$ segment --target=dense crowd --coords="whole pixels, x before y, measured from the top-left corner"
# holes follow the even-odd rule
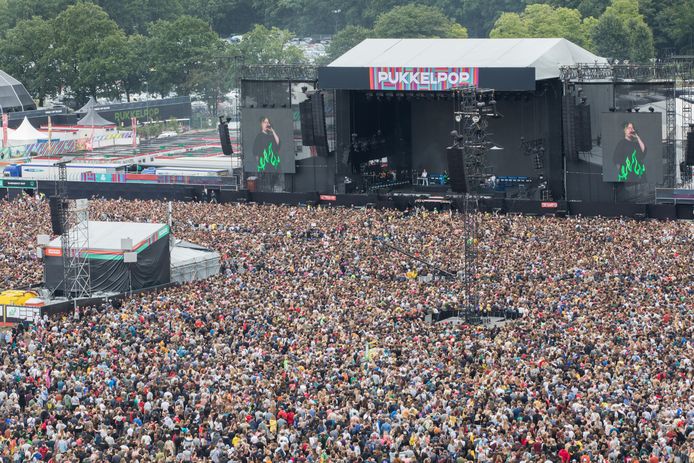
[[[129,298],[118,308],[106,305],[6,332],[0,343],[0,457],[2,461],[215,462],[555,462],[694,463],[694,275],[694,225],[689,222],[647,222],[594,218],[563,219],[479,215],[477,279],[482,313],[511,307],[525,314],[519,320],[487,327],[425,322],[425,313],[461,305],[461,283],[448,279],[421,279],[431,268],[379,244],[384,241],[453,274],[463,267],[462,219],[457,214],[252,205],[174,203],[174,235],[220,251],[224,273],[207,280]],[[0,277],[7,288],[41,281],[40,262],[32,257],[36,234],[50,231],[46,202],[27,198],[0,204]],[[93,200],[89,209],[93,220],[166,221],[166,204],[162,202]]]

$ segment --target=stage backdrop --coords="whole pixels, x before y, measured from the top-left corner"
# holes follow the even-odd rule
[[[662,182],[663,172],[662,147],[662,113],[608,112],[601,115],[601,120],[603,141],[603,181],[608,182],[631,183],[644,183],[657,184]]]
[[[260,108],[243,108],[241,112],[241,123],[243,143],[244,167],[245,172],[260,174],[265,173],[295,173],[295,144],[293,136],[294,131],[292,109]]]

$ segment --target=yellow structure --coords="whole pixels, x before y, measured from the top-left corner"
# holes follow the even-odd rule
[[[24,306],[26,302],[38,296],[36,292],[31,291],[13,290],[7,290],[0,293],[0,305]]]

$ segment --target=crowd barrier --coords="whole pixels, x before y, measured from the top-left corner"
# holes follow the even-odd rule
[[[84,182],[69,182],[68,187],[68,195],[72,198],[103,197],[109,199],[139,199],[197,201],[210,200],[212,191],[216,201],[225,203],[242,202],[294,205],[327,205],[335,207],[351,207],[396,208],[402,210],[415,207],[415,202],[421,196],[411,195],[376,195],[297,193],[279,193],[239,191],[226,190],[222,187],[210,186],[171,184],[140,184]],[[576,216],[629,217],[639,219],[653,218],[663,220],[694,219],[694,205],[686,204],[641,204],[606,202],[566,201],[541,201],[495,198],[480,198],[479,209],[485,212],[496,213],[505,213],[544,216]],[[52,195],[55,190],[55,182],[42,180],[39,184],[39,191],[47,195]],[[454,196],[450,203],[453,209],[462,210],[464,202]],[[435,203],[426,207],[432,208],[436,207]]]

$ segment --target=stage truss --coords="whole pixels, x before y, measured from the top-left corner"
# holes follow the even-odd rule
[[[89,264],[87,257],[87,251],[89,247],[89,234],[88,227],[89,219],[87,199],[69,200],[67,194],[67,162],[60,162],[58,166],[58,195],[60,199],[60,216],[63,233],[61,237],[61,242],[63,262],[63,286],[65,296],[69,299],[91,297],[91,286]]]
[[[457,129],[453,134],[454,144],[460,146],[464,162],[467,191],[463,197],[463,234],[464,260],[462,272],[463,298],[461,310],[466,318],[475,319],[479,317],[479,295],[480,291],[477,273],[478,265],[479,223],[479,200],[482,184],[493,175],[487,161],[488,151],[493,144],[487,131],[489,117],[497,117],[496,104],[493,89],[466,88],[455,91],[456,109],[454,113]]]
[[[683,185],[681,171],[678,179],[677,172],[686,152],[686,144],[687,132],[692,121],[692,106],[694,102],[694,57],[686,56],[684,57],[674,57],[666,61],[647,64],[627,64],[587,63],[560,67],[560,78],[564,84],[565,95],[569,84],[576,83],[649,84],[661,84],[668,89],[665,105],[665,126],[664,151],[666,158],[666,168],[664,174],[664,182],[667,188],[672,188]],[[681,118],[681,156],[678,157],[676,148],[677,140],[677,101],[678,93],[682,103]]]

